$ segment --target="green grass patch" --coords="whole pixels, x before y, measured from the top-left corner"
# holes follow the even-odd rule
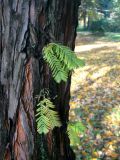
[[[106,32],[104,38],[107,40],[118,42],[120,41],[120,33]]]
[[[104,36],[102,33],[102,35],[100,34],[95,33],[95,34],[89,31],[79,31],[77,32],[83,36],[89,36],[99,38],[104,41],[111,41],[116,42],[120,42],[120,33],[109,32],[105,32]]]

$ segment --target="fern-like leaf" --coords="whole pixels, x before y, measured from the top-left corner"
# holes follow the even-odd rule
[[[83,123],[79,121],[77,122],[69,122],[68,125],[67,131],[69,136],[71,145],[73,146],[80,143],[80,135],[85,133],[86,128],[83,124]]]
[[[54,43],[50,43],[45,47],[43,49],[43,53],[44,53],[43,57],[45,61],[49,64],[49,66],[51,69],[53,77],[57,83],[61,83],[59,82],[64,81],[66,82],[67,80],[69,71],[70,71],[76,68],[81,67],[85,65],[83,60],[77,58],[77,57],[73,51],[69,48],[65,46],[58,44]]]
[[[60,127],[61,125],[61,124],[58,113],[55,111],[55,107],[51,101],[49,100],[51,99],[44,98],[43,100],[38,103],[37,107],[38,107],[36,111],[37,112],[36,116],[37,128],[38,133],[40,134],[44,133],[45,134],[49,132],[49,130],[51,130],[55,127]]]

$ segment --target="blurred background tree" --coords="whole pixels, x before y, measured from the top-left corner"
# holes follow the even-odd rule
[[[82,0],[81,5],[79,9],[79,16],[80,26],[78,28],[82,30],[87,30],[91,31],[95,33],[96,32],[104,33],[105,32],[119,32],[120,30],[120,0],[100,0],[102,1],[96,0]]]

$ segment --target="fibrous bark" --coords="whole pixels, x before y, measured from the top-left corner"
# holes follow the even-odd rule
[[[42,60],[42,48],[50,42],[57,42],[68,46],[74,49],[76,33],[77,19],[77,14],[79,2],[71,0],[11,0],[13,1],[5,0],[0,0],[0,20],[1,24],[0,31],[1,34],[0,39],[0,100],[0,151],[1,159],[10,160],[14,159],[17,160],[26,160],[49,159],[54,160],[58,159],[62,160],[74,160],[74,154],[70,147],[68,136],[66,132],[68,119],[70,91],[70,76],[67,83],[56,84],[52,78],[48,65]],[[44,88],[49,88],[52,97],[59,113],[62,123],[62,127],[59,129],[57,128],[45,135],[39,135],[36,133],[35,114],[35,107],[36,103],[35,96],[39,94],[40,90]]]

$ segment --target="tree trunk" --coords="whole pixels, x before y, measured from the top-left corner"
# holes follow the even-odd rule
[[[45,160],[74,160],[75,158],[74,154],[70,147],[68,136],[66,132],[68,119],[70,92],[70,76],[67,83],[56,84],[52,78],[48,66],[44,62],[42,58],[42,48],[50,42],[58,42],[68,46],[74,49],[77,23],[78,14],[77,16],[79,1],[67,0],[11,0],[13,1],[5,0],[0,0],[0,20],[1,24],[0,31],[1,34],[0,39],[0,106],[0,159],[11,160]],[[36,131],[35,114],[35,107],[36,103],[35,96],[39,94],[40,90],[44,88],[49,88],[52,97],[57,97],[54,100],[62,122],[62,128],[57,128],[45,135],[38,135]]]
[[[85,31],[87,24],[86,17],[87,19],[87,14],[86,9],[83,13],[83,16],[84,28]]]
[[[91,24],[91,20],[90,16],[88,16],[87,29],[90,30]]]

